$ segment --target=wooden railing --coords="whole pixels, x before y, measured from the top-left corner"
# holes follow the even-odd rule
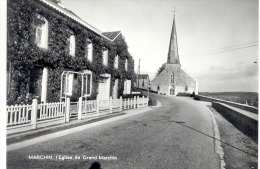
[[[17,105],[13,106],[7,106],[7,123],[7,127],[11,126],[24,124],[32,122],[31,121],[31,117],[32,105]]]
[[[148,98],[142,97],[141,98],[137,97],[125,99],[119,98],[121,99],[112,99],[112,97],[108,100],[88,100],[83,101],[80,97],[78,102],[71,102],[68,97],[65,102],[48,103],[44,103],[38,104],[36,98],[31,105],[23,105],[7,106],[7,124],[6,122],[7,130],[7,134],[17,132],[48,126],[60,123],[69,122],[75,118],[80,120],[86,118],[90,118],[94,116],[98,116],[105,115],[110,113],[119,112],[123,110],[140,108],[148,106]]]

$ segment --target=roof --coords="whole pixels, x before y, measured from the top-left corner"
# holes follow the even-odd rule
[[[147,79],[148,78],[149,80],[149,75],[147,74],[137,74],[137,78],[140,79]]]
[[[102,34],[107,37],[113,40],[113,41],[122,33],[119,31],[115,31],[111,32],[103,32]]]
[[[111,35],[105,32],[104,33],[99,30],[93,26],[83,20],[78,16],[74,13],[68,9],[63,5],[54,1],[55,0],[38,0],[44,3],[57,11],[69,17],[80,24],[87,28],[91,30],[102,37],[111,42],[113,42],[116,38],[121,32],[119,31],[115,31],[120,33],[116,34],[118,35],[114,37],[114,33],[111,32]],[[115,38],[112,38],[113,37]]]
[[[174,14],[172,29],[170,41],[168,54],[167,63],[172,64],[180,64],[179,56],[178,51],[177,35],[176,30],[175,16]]]

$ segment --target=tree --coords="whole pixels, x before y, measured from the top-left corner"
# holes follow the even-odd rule
[[[161,65],[161,68],[160,66],[157,72],[156,75],[157,76],[165,69],[166,65],[166,63],[165,63]]]

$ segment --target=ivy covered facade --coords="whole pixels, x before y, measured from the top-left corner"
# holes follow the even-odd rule
[[[84,95],[88,99],[95,99],[98,97],[112,96],[115,98],[130,93],[134,79],[134,62],[133,58],[128,51],[127,45],[121,32],[102,32],[98,30],[82,20],[77,16],[55,0],[8,0],[7,9],[8,13],[7,30],[8,30],[7,47],[7,104],[29,103],[34,97],[43,102],[53,102],[60,101],[61,96],[65,94],[75,100]],[[104,95],[104,90],[109,93]]]

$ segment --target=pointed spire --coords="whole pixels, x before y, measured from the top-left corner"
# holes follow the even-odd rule
[[[177,36],[176,30],[175,19],[175,9],[174,12],[173,22],[171,35],[169,48],[167,62],[169,64],[180,64],[180,62],[178,52]]]

